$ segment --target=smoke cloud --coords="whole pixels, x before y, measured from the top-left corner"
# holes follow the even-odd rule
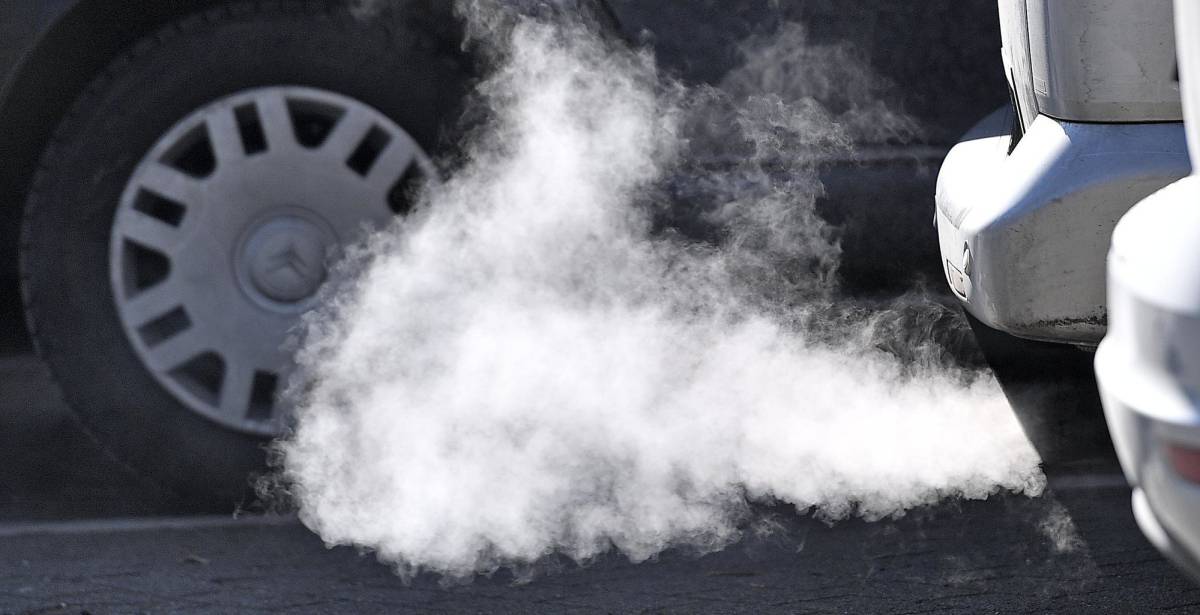
[[[832,91],[840,80],[806,56],[802,28],[789,26],[778,45],[764,39],[748,42],[746,67],[719,87],[686,87],[659,73],[651,54],[610,42],[583,25],[521,17],[485,2],[460,6],[474,41],[494,65],[475,93],[489,120],[472,135],[463,163],[441,184],[429,187],[416,212],[356,250],[342,268],[357,272],[306,319],[294,431],[277,445],[282,469],[303,521],[327,542],[368,548],[405,575],[425,570],[458,577],[529,565],[556,553],[583,562],[613,548],[639,562],[671,547],[718,550],[755,525],[754,504],[784,502],[831,521],[854,515],[876,520],[949,497],[983,498],[1000,490],[1038,494],[1045,484],[1036,459],[995,383],[984,374],[944,367],[939,345],[898,335],[900,324],[944,317],[940,303],[914,295],[878,310],[838,297],[836,232],[816,214],[821,160],[848,155],[867,124],[899,137],[916,129],[908,120],[869,103],[865,84],[838,109],[818,103],[819,91],[794,90],[797,82]],[[790,61],[799,62],[791,73],[767,74]]]

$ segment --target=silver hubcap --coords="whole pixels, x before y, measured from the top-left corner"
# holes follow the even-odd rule
[[[225,426],[247,433],[270,436],[280,433],[289,410],[276,400],[292,368],[291,352],[284,346],[301,314],[311,308],[339,248],[406,211],[404,198],[413,179],[435,177],[432,165],[413,139],[386,116],[359,102],[331,92],[299,87],[266,87],[235,94],[195,111],[164,135],[137,166],[119,203],[111,238],[111,279],[119,318],[138,356],[159,383],[190,409]]]

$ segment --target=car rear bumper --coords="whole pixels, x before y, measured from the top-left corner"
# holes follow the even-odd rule
[[[1163,421],[1143,409],[1147,407],[1124,402],[1122,386],[1113,386],[1112,381],[1117,380],[1111,370],[1121,369],[1117,361],[1101,362],[1102,354],[1096,359],[1106,417],[1127,478],[1134,488],[1132,505],[1138,525],[1149,541],[1195,580],[1200,582],[1200,564],[1196,561],[1200,551],[1200,485],[1186,481],[1175,472],[1161,443],[1165,439],[1196,439],[1200,432],[1196,426],[1183,426]]]
[[[1139,488],[1135,488],[1132,497],[1132,505],[1136,521],[1139,527],[1147,538],[1158,550],[1192,578],[1195,582],[1200,582],[1200,563],[1194,557],[1193,552],[1182,546],[1173,536],[1168,533],[1159,521],[1144,491]]]
[[[980,122],[948,153],[938,177],[936,219],[943,270],[950,285],[970,313],[990,327],[1027,339],[1094,345],[1103,337],[1106,326],[1104,259],[1115,224],[1131,205],[1190,172],[1182,123],[1108,124],[1066,122],[1039,115],[1010,154],[1010,111],[1000,110]]]
[[[1171,458],[1171,447],[1200,451],[1200,207],[1200,177],[1190,176],[1147,198],[1127,214],[1114,232],[1108,266],[1109,331],[1096,353],[1095,366],[1106,419],[1126,477],[1135,490],[1133,505],[1138,522],[1148,539],[1180,566],[1200,581],[1200,483],[1185,478]]]

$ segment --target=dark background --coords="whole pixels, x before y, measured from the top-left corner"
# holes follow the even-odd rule
[[[846,44],[853,48],[878,75],[891,85],[883,99],[889,107],[916,117],[926,131],[922,143],[950,145],[976,121],[1007,101],[1007,88],[1002,69],[997,4],[990,0],[608,0],[611,7],[632,39],[652,44],[661,62],[689,80],[715,82],[739,63],[738,44],[750,35],[770,33],[787,21],[805,24],[813,44]]]

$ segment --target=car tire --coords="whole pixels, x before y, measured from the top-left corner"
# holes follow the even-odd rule
[[[311,88],[363,103],[402,127],[424,151],[435,151],[458,114],[467,73],[454,45],[442,45],[418,23],[419,18],[392,10],[362,18],[337,5],[311,2],[235,3],[182,19],[141,40],[94,79],[61,122],[43,154],[27,198],[20,248],[20,269],[26,316],[37,350],[50,367],[68,403],[88,431],[119,459],[187,502],[213,510],[242,505],[252,491],[250,477],[265,466],[267,436],[233,430],[196,413],[152,375],[118,314],[110,258],[118,207],[141,160],[178,121],[215,100],[255,88],[278,86]],[[229,270],[213,270],[212,276],[235,275]]]
[[[1022,339],[991,328],[966,312],[976,340],[1030,441],[1038,452],[1048,473],[1105,465],[1115,461],[1115,453],[1107,428],[1092,366],[1094,353],[1070,346]]]

